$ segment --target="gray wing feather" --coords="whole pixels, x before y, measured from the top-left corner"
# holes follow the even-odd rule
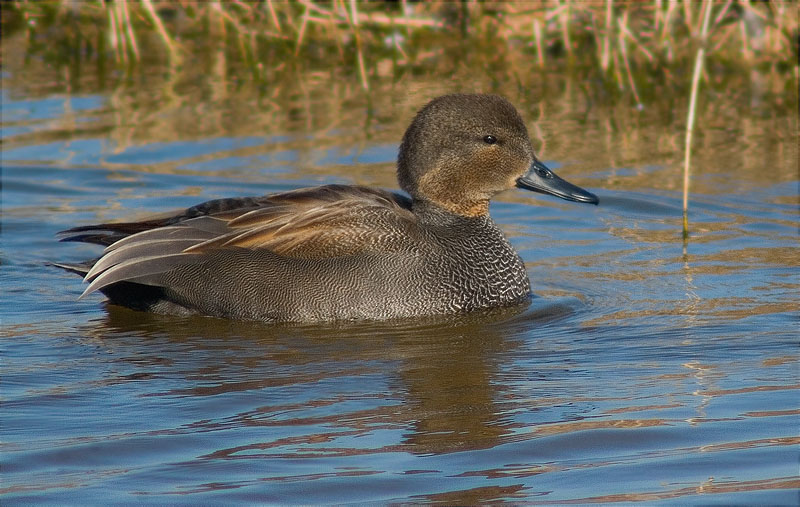
[[[160,227],[133,234],[118,241],[110,245],[104,250],[104,254],[130,244],[153,240],[183,240],[194,239],[198,242],[202,242],[228,232],[227,221],[210,217],[199,217],[187,220],[178,225]]]
[[[126,281],[151,284],[153,276],[165,273],[178,266],[186,264],[195,260],[200,260],[199,256],[185,253],[177,253],[179,254],[162,255],[134,258],[115,265],[98,275],[90,284],[78,299],[82,298],[95,291],[117,282]]]
[[[170,238],[166,239],[153,239],[134,242],[125,245],[115,249],[107,253],[96,262],[85,276],[85,280],[90,281],[102,272],[118,264],[137,258],[155,257],[174,254],[183,252],[185,249],[197,244],[201,239],[177,239]]]

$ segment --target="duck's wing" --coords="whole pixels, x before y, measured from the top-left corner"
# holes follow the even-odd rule
[[[123,222],[99,224],[75,227],[58,233],[62,241],[93,243],[108,246],[131,235],[150,230],[183,223],[195,218],[206,217],[213,217],[224,218],[230,216],[235,216],[257,208],[262,205],[269,205],[271,195],[261,197],[246,197],[211,200],[183,210],[152,216],[144,220],[132,222]]]
[[[86,274],[85,279],[91,283],[83,295],[122,281],[159,285],[163,274],[179,266],[202,261],[209,252],[228,249],[263,249],[285,257],[301,259],[319,259],[377,253],[385,255],[393,251],[413,249],[419,237],[419,226],[408,199],[390,192],[358,186],[329,185],[257,198],[210,201],[171,216],[137,222],[81,227],[64,231],[65,240],[75,240],[108,245],[103,254]]]

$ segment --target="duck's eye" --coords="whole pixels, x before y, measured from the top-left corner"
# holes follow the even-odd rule
[[[487,135],[483,137],[483,141],[487,144],[494,145],[497,141],[496,137],[491,135]]]

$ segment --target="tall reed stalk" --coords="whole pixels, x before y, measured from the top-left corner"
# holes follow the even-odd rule
[[[703,18],[701,31],[699,37],[699,46],[696,53],[694,69],[692,76],[691,92],[687,115],[683,175],[683,233],[684,243],[688,238],[689,233],[688,218],[688,210],[692,143],[698,94],[704,61],[713,1],[705,0],[702,11]]]

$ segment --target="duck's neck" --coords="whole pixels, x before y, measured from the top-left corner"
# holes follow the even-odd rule
[[[439,210],[450,214],[468,218],[477,218],[489,215],[489,198],[459,199],[455,201],[451,201],[447,195],[443,196],[440,195],[436,202],[420,199],[414,199],[414,208],[417,213],[423,212],[429,208],[435,208]]]
[[[458,213],[445,206],[425,200],[420,200],[414,199],[412,203],[412,209],[421,222],[432,225],[442,225],[444,226],[458,224],[484,224],[493,223],[490,218],[488,212],[488,202],[485,213]]]

